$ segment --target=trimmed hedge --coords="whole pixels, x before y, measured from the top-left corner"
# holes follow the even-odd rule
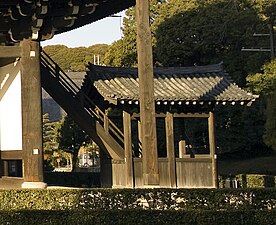
[[[90,225],[94,224],[105,225],[133,225],[131,224],[140,225],[190,225],[233,225],[276,225],[276,210],[268,211],[268,210],[230,211],[201,211],[197,210],[189,211],[163,210],[165,211],[155,210],[109,210],[105,211],[99,210],[80,210],[46,211],[27,210],[25,211],[16,211],[10,212],[0,211],[0,224],[19,225],[68,225]]]
[[[179,210],[266,210],[276,209],[276,189],[85,189],[63,190],[59,189],[55,190],[26,190],[19,189],[15,190],[0,190],[0,210],[57,210],[94,209],[107,210],[111,209],[115,210],[128,209],[145,209],[166,210],[170,209]]]

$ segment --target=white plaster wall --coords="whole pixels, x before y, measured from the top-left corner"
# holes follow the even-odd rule
[[[21,79],[19,67],[19,62],[10,65],[4,69],[0,69],[0,77],[4,76],[3,81],[1,78],[0,101],[0,150],[22,150],[22,123],[21,100]]]

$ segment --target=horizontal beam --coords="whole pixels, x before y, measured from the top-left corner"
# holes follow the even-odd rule
[[[0,58],[12,58],[21,57],[21,47],[19,46],[0,46]]]
[[[208,118],[209,116],[209,114],[207,113],[173,113],[173,117],[176,118]],[[156,118],[165,118],[166,116],[166,114],[164,113],[157,113],[156,116]],[[139,118],[140,116],[140,114],[138,113],[133,113],[132,118]]]
[[[10,150],[8,151],[0,151],[1,156],[1,160],[21,160],[22,158],[22,150]]]

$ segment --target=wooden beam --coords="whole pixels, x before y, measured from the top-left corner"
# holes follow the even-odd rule
[[[170,186],[174,188],[176,187],[176,166],[175,159],[174,140],[173,122],[173,118],[172,113],[167,112],[165,120],[166,128],[166,140],[167,152],[169,176]]]
[[[21,57],[21,46],[0,46],[0,58],[14,58]]]
[[[123,113],[124,137],[124,141],[125,153],[125,163],[126,187],[132,188],[134,187],[133,176],[133,167],[132,148],[132,141],[131,122],[131,118],[130,114],[125,111]]]
[[[173,117],[178,118],[208,118],[209,116],[209,114],[207,113],[173,113]],[[166,113],[156,113],[156,118],[164,118],[166,117]],[[133,113],[132,117],[135,118],[139,118],[140,116],[140,114],[138,113]]]
[[[2,151],[0,152],[1,154],[1,160],[22,160],[22,150],[8,150],[6,151]]]
[[[151,32],[149,22],[149,0],[136,0],[137,35],[138,64],[139,91],[140,99],[141,130],[142,128],[143,170],[143,177],[145,186],[159,186],[158,160],[157,149],[157,139],[156,128],[155,107],[154,95],[153,64],[152,49]]]
[[[210,155],[212,162],[212,173],[213,185],[216,189],[218,187],[217,172],[216,158],[215,149],[215,135],[214,120],[214,116],[213,112],[210,112],[209,115],[208,122],[209,140]]]
[[[22,52],[21,65],[21,81],[22,115],[22,135],[23,157],[23,171],[24,183],[35,182],[43,183],[44,178],[43,175],[43,160],[42,137],[42,118],[41,95],[40,63],[40,49],[39,42],[36,42],[29,39],[24,39],[26,40],[21,41]]]

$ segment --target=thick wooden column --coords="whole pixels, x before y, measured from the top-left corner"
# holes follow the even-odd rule
[[[209,137],[209,141],[210,155],[212,162],[212,173],[213,187],[217,188],[218,187],[217,174],[216,155],[215,152],[215,135],[214,120],[214,116],[213,112],[210,112],[209,114],[208,123]]]
[[[24,182],[22,187],[27,188],[45,188],[46,184],[43,181],[43,160],[42,137],[42,119],[41,96],[40,66],[40,47],[39,42],[24,39],[21,43],[22,52],[21,65],[21,85],[22,107],[22,134],[23,156],[23,172]]]
[[[153,72],[152,44],[151,39],[151,34],[149,22],[149,0],[136,0],[137,36],[138,62],[139,91],[140,97],[140,116],[141,120],[142,140],[142,144],[143,178],[145,186],[159,186],[159,180],[158,163],[156,130],[155,107],[154,95]]]
[[[175,157],[174,140],[173,121],[173,117],[172,113],[167,112],[165,120],[166,128],[166,140],[167,152],[168,164],[169,176],[170,186],[172,187],[176,187],[176,162]]]
[[[126,178],[126,187],[132,188],[133,186],[134,188],[133,175],[133,167],[132,148],[132,141],[131,122],[131,118],[130,114],[124,111],[123,114],[124,133],[124,139],[125,157],[125,168],[126,174],[125,172]]]

